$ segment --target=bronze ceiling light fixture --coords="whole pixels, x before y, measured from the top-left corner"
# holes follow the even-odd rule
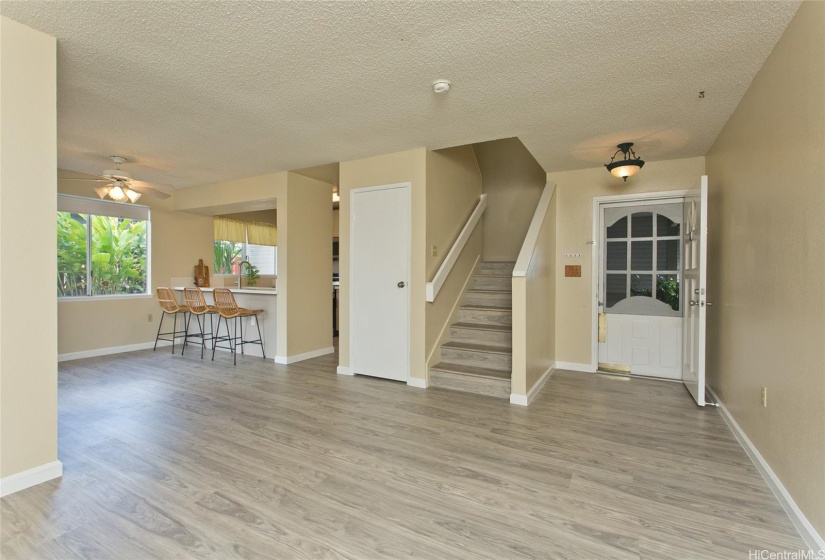
[[[645,162],[639,157],[635,153],[632,149],[633,143],[631,142],[617,144],[618,150],[614,153],[610,163],[604,165],[612,175],[618,178],[622,178],[625,182],[628,177],[635,175],[643,166]],[[622,159],[615,160],[620,152],[622,153]]]

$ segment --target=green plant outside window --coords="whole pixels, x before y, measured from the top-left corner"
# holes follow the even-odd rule
[[[58,242],[58,297],[142,294],[148,293],[148,221],[135,219],[62,212],[58,212],[57,218]]]

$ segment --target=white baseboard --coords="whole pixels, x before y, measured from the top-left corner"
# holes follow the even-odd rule
[[[419,378],[409,377],[407,383],[410,386],[418,388],[422,388],[424,389],[428,388],[428,380],[424,378]]]
[[[510,394],[510,403],[522,406],[528,406],[536,396],[555,370],[556,368],[556,363],[554,362],[542,375],[539,379],[528,392],[527,395]]]
[[[713,390],[708,386],[708,391],[719,405],[720,414],[761,475],[788,515],[800,535],[811,550],[821,552],[825,551],[825,541],[816,531],[796,504],[787,490],[756,447],[751,441]]]
[[[63,470],[62,463],[58,460],[0,479],[0,497],[4,497],[11,494],[42,483],[62,476]]]
[[[57,361],[61,362],[108,355],[135,351],[149,349],[153,349],[155,342],[149,342],[119,346],[96,349],[67,353],[58,355]],[[171,346],[171,341],[158,341],[157,347],[166,347]]]
[[[336,370],[337,374],[342,375],[354,376],[354,374],[351,370],[349,366],[345,366],[339,365]]]
[[[327,347],[299,354],[288,356],[276,356],[273,361],[278,364],[290,364],[318,357],[329,354],[334,353],[334,347]]]
[[[592,373],[596,371],[596,367],[590,364],[579,363],[571,362],[556,362],[556,369],[570,370],[572,371]]]
[[[513,404],[522,406],[526,406],[529,404],[528,397],[525,395],[510,394],[510,404]]]

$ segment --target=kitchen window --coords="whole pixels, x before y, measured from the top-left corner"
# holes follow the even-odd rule
[[[241,262],[246,260],[256,267],[260,275],[277,275],[277,231],[274,225],[219,217],[215,217],[214,266],[214,274],[238,274]]]
[[[149,253],[150,219],[149,208],[141,205],[125,204],[59,194],[57,219],[57,295],[61,298],[138,295],[149,294]]]

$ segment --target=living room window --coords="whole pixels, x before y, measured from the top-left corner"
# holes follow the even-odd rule
[[[149,256],[150,214],[148,206],[117,203],[59,194],[57,218],[57,294],[59,298],[140,295],[149,293]]]

